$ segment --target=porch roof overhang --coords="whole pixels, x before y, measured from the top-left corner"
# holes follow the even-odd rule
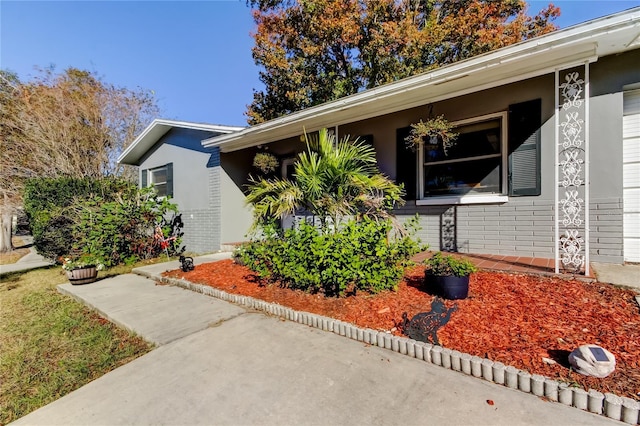
[[[172,128],[181,128],[199,130],[211,132],[217,132],[223,134],[227,134],[244,129],[246,127],[219,125],[179,121],[163,119],[154,119],[152,123],[121,153],[117,160],[119,164],[138,165],[140,160],[146,153],[150,149]]]
[[[596,61],[600,57],[640,48],[640,7],[638,7],[561,30],[414,76],[303,110],[235,132],[206,139],[202,143],[204,147],[219,147],[222,152],[230,152],[301,135],[303,128],[307,131],[314,131],[324,127],[338,126],[384,115],[547,74],[557,69]]]

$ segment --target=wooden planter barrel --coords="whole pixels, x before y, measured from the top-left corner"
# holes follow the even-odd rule
[[[74,285],[86,284],[94,282],[97,280],[97,274],[98,272],[96,266],[86,266],[88,267],[79,268],[69,271],[67,271],[67,275],[71,284]]]

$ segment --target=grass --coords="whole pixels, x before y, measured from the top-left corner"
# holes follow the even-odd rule
[[[0,424],[6,424],[36,409],[53,401],[116,368],[150,351],[153,346],[131,333],[118,328],[70,297],[59,294],[56,289],[57,285],[68,281],[60,267],[3,275],[0,282]],[[131,267],[118,267],[99,273],[104,277],[130,272]]]

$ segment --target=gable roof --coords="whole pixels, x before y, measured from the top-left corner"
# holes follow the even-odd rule
[[[137,165],[142,156],[158,142],[167,132],[173,128],[181,128],[199,130],[210,132],[217,132],[223,134],[228,134],[245,128],[243,127],[218,125],[170,120],[164,119],[154,119],[152,123],[124,150],[118,158],[118,163],[123,164]]]
[[[228,152],[301,135],[303,127],[308,131],[314,131],[326,126],[337,126],[383,115],[547,74],[557,69],[597,61],[599,57],[640,48],[640,7],[638,7],[544,35],[394,82],[283,116],[233,133],[210,138],[202,141],[203,147],[219,147],[222,152]]]

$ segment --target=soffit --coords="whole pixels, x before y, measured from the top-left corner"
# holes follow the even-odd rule
[[[623,12],[530,40],[428,72],[307,109],[230,134],[218,136],[203,141],[204,147],[219,146],[222,152],[230,152],[261,144],[268,143],[300,135],[303,128],[307,131],[314,131],[324,127],[331,127],[368,119],[459,96],[547,74],[558,68],[564,68],[583,63],[596,61],[599,57],[622,52],[640,47],[640,7]]]

